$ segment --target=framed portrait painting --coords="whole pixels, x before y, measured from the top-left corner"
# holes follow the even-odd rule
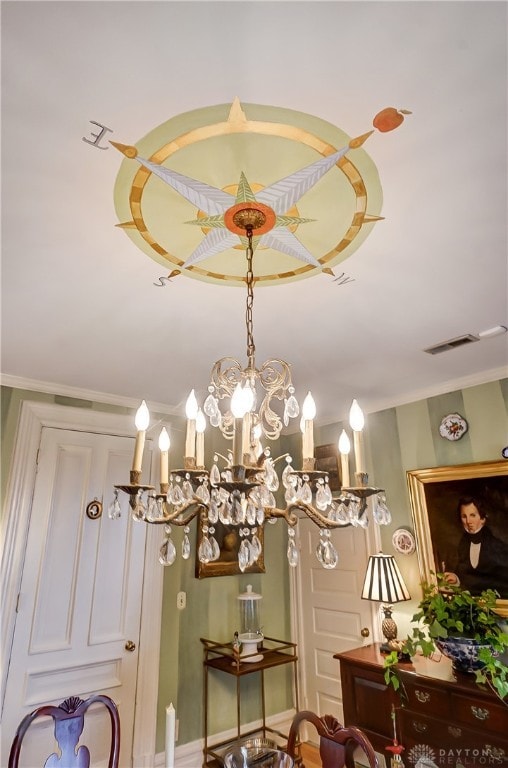
[[[320,471],[324,471],[328,473],[330,491],[335,492],[340,491],[341,487],[340,466],[340,459],[337,444],[325,444],[327,445],[315,446],[314,455],[316,462],[315,468]]]
[[[474,594],[488,588],[496,590],[501,598],[508,598],[508,461],[494,461],[407,471],[407,477],[413,520],[417,538],[417,549],[421,579],[430,582],[434,573],[449,573],[460,584]]]
[[[242,573],[238,563],[238,556],[241,540],[236,527],[224,525],[219,521],[214,526],[214,535],[219,547],[220,555],[217,560],[206,563],[200,562],[198,556],[199,547],[203,537],[203,533],[201,523],[197,528],[195,575],[199,579],[217,576],[223,576],[236,575]],[[263,526],[258,526],[257,535],[263,549],[261,554],[255,564],[245,569],[244,573],[265,573],[264,552],[264,533]]]

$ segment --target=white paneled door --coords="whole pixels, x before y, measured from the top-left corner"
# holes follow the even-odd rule
[[[122,738],[120,768],[131,766],[134,714],[135,707],[146,526],[134,522],[128,513],[127,496],[122,499],[122,513],[120,519],[110,520],[107,508],[113,497],[113,486],[128,479],[133,446],[131,438],[43,427],[29,528],[2,718],[2,766],[7,765],[7,755],[15,728],[24,715],[43,703],[58,703],[72,695],[84,698],[94,692],[106,693],[114,699],[120,710]],[[33,729],[21,763],[28,768],[41,764],[41,748],[52,745],[51,728],[49,724]],[[93,738],[92,763],[102,765],[108,753],[107,738]],[[90,718],[90,726],[108,729],[110,721],[96,710]],[[96,500],[103,503],[102,516],[95,518],[87,516],[87,506]]]
[[[305,697],[304,706],[320,715],[333,714],[340,722],[344,722],[343,715],[339,661],[332,657],[336,653],[372,642],[372,604],[360,598],[369,553],[375,549],[374,531],[350,526],[332,531],[331,539],[340,556],[336,569],[325,570],[316,558],[315,552],[319,539],[319,529],[307,518],[300,520],[298,526],[301,546],[299,571],[301,575],[298,583],[299,595],[300,656],[302,660],[303,689]],[[363,628],[369,629],[369,637],[365,639],[360,635]]]

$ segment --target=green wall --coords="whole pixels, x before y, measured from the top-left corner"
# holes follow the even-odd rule
[[[202,637],[222,642],[229,641],[238,625],[237,595],[250,583],[263,595],[262,608],[263,631],[267,636],[290,639],[289,578],[285,554],[287,537],[284,524],[279,520],[274,527],[268,526],[265,538],[266,573],[247,576],[217,577],[199,580],[194,577],[193,562],[182,562],[180,557],[172,567],[165,568],[156,751],[164,750],[165,707],[172,701],[180,721],[179,745],[202,738]],[[371,482],[385,488],[393,519],[391,525],[381,529],[383,551],[393,553],[391,538],[394,530],[402,525],[413,528],[406,482],[406,470],[500,459],[502,448],[508,444],[508,378],[373,413],[366,416],[365,438],[366,458]],[[13,389],[3,387],[2,392],[2,493],[5,488],[21,401],[27,399],[59,403],[118,413],[132,413],[129,409]],[[230,728],[236,719],[235,678],[222,675],[210,680],[212,701],[220,701],[220,706],[211,707],[209,729],[212,733]],[[414,601],[397,606],[396,617],[401,637],[406,630],[418,599],[419,569],[415,554],[397,559]],[[267,689],[267,714],[274,714],[292,706],[290,672],[289,666],[273,672],[279,676]],[[440,437],[438,429],[442,417],[451,412],[459,412],[469,422],[469,431],[455,444]],[[242,710],[244,722],[258,718],[256,676],[250,676],[241,682],[254,693]],[[315,428],[315,445],[336,442],[344,424],[338,423]],[[281,439],[280,451],[274,445],[273,456],[286,450],[299,457],[300,434]],[[180,590],[187,593],[187,608],[179,612],[176,607],[176,595]],[[174,534],[175,542],[180,542],[182,533],[180,529]]]
[[[388,505],[392,513],[392,524],[380,528],[382,548],[386,554],[396,554],[391,541],[393,533],[398,527],[407,527],[414,530],[406,481],[406,472],[410,470],[483,461],[502,460],[501,449],[508,445],[508,378],[421,400],[366,415],[364,434],[366,461],[370,483],[385,488]],[[395,606],[394,616],[399,628],[399,637],[407,632],[420,595],[420,576],[417,554],[406,556],[396,555],[399,566],[413,600]],[[444,415],[459,412],[468,421],[468,431],[459,441],[452,442],[439,436],[439,426]],[[348,423],[339,422],[315,428],[315,445],[336,443],[343,427],[350,433]],[[297,455],[301,439],[300,435],[291,435],[284,443],[284,449]]]
[[[173,565],[164,569],[164,576],[156,750],[164,751],[165,708],[172,701],[179,720],[179,745],[202,738],[203,733],[202,682],[203,647],[200,641],[202,637],[223,643],[230,641],[239,626],[238,594],[244,592],[247,584],[252,584],[255,591],[262,594],[261,617],[264,633],[268,636],[286,640],[290,638],[289,581],[286,560],[286,534],[284,524],[280,520],[273,526],[269,525],[265,541],[265,557],[266,573],[199,579],[194,577],[194,557],[185,563],[179,556]],[[111,406],[75,398],[63,397],[26,390],[2,387],[1,410],[2,480],[2,501],[5,497],[5,491],[22,400],[53,403],[107,412],[134,415],[134,409]],[[210,693],[213,701],[223,688],[232,694],[220,697],[221,707],[211,707],[209,732],[229,729],[236,721],[236,698],[232,695],[236,685],[236,677],[215,680],[210,678]],[[290,664],[271,673],[270,687],[267,691],[267,715],[274,714],[292,707]],[[183,456],[184,438],[184,424],[161,414],[152,413],[152,425],[160,418],[171,423],[172,455]],[[247,722],[260,717],[255,695],[243,698],[246,703],[242,708],[242,720]],[[212,442],[208,437],[207,452],[209,459],[215,449],[225,453],[220,438]],[[187,607],[180,612],[176,607],[176,597],[179,590],[187,593]],[[241,684],[257,693],[259,681],[247,678]],[[173,537],[178,550],[183,534],[182,529],[173,527]],[[192,544],[195,548],[195,525],[191,525]],[[278,445],[273,443],[272,454],[278,455]]]

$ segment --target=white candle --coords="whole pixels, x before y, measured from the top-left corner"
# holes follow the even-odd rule
[[[194,388],[190,393],[187,399],[186,404],[187,428],[186,434],[185,453],[185,457],[194,458],[196,448],[195,444],[196,426],[196,418],[198,410],[198,406],[194,391]]]
[[[166,731],[165,754],[165,768],[174,768],[175,733],[175,710],[171,702],[170,705],[166,707]]]
[[[250,455],[251,445],[252,414],[251,411],[254,405],[255,395],[253,390],[249,381],[247,381],[242,390],[244,414],[243,416],[242,433],[242,464],[244,455]]]
[[[341,458],[341,481],[342,487],[349,487],[350,483],[349,468],[350,441],[348,435],[343,428],[338,443],[338,447]]]
[[[206,428],[206,419],[201,409],[199,409],[196,418],[196,463],[197,467],[204,467],[204,432]]]
[[[263,448],[261,444],[260,439],[262,435],[262,428],[260,423],[255,425],[252,431],[253,437],[253,451],[255,459],[259,457],[263,451]]]
[[[145,401],[143,400],[136,414],[135,421],[135,425],[137,430],[134,454],[132,466],[132,471],[141,471],[146,431],[149,424],[149,412]]]
[[[160,461],[160,484],[167,484],[169,479],[169,457],[170,439],[165,427],[163,427],[159,437]]]
[[[233,465],[239,465],[243,463],[243,451],[245,442],[244,429],[245,424],[244,419],[252,406],[253,400],[253,393],[251,389],[248,385],[244,388],[238,382],[231,399],[231,409],[234,419],[233,450]]]
[[[351,406],[349,418],[350,420],[350,425],[353,431],[355,461],[356,473],[364,473],[365,471],[364,455],[362,430],[364,426],[364,416],[362,411],[355,398]]]
[[[309,391],[303,403],[302,409],[303,429],[303,433],[302,456],[304,460],[308,458],[313,458],[314,454],[313,421],[316,414],[316,407],[310,391]]]

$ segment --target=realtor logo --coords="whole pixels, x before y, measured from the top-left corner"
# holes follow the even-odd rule
[[[482,768],[486,766],[508,766],[508,756],[505,751],[489,744],[477,747],[433,748],[426,744],[417,744],[408,751],[407,756],[409,763],[416,768]]]
[[[418,744],[411,748],[408,754],[408,759],[411,764],[420,768],[429,768],[435,764],[436,757],[435,752],[429,745],[423,744]]]

